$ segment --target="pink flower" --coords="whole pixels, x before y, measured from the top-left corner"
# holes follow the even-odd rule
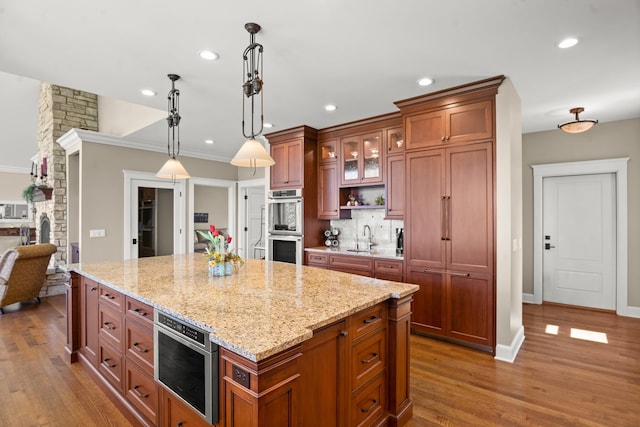
[[[216,231],[214,227],[214,230],[211,232],[213,232],[213,236],[216,237],[218,237],[220,233],[217,229]]]
[[[230,244],[232,240],[232,237],[230,236],[228,236],[226,241],[228,245],[229,244]]]
[[[215,230],[216,232],[216,229],[214,225],[212,224],[211,223],[209,231],[213,233]]]

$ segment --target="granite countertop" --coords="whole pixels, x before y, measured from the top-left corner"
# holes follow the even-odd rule
[[[313,247],[305,248],[305,251],[324,253],[338,254],[342,255],[359,256],[384,259],[397,260],[402,260],[404,259],[402,254],[396,254],[395,249],[378,249],[374,246],[371,251],[354,252],[349,250],[349,248],[339,246],[337,247],[332,247],[321,246],[317,247]]]
[[[210,331],[213,342],[253,361],[259,361],[311,338],[313,331],[390,298],[401,298],[417,291],[419,286],[370,278],[333,271],[329,274],[324,270],[285,263],[249,259],[233,276],[209,277],[206,264],[200,253],[110,262],[73,264],[70,269],[150,305],[157,309]]]

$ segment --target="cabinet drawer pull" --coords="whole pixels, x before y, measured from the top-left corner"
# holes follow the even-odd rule
[[[367,413],[373,409],[374,409],[378,402],[378,401],[374,399],[372,400],[372,404],[370,407],[366,408],[362,408],[361,411],[363,413]]]
[[[424,268],[423,272],[428,273],[446,274],[446,272],[441,270],[436,270],[428,268]]]
[[[104,328],[110,330],[114,330],[115,328],[116,327],[112,327],[110,322],[104,322],[103,325]]]
[[[107,367],[110,368],[114,368],[118,365],[114,364],[113,365],[109,363],[110,359],[108,358],[107,358],[103,360],[102,364]]]
[[[376,353],[372,353],[372,357],[369,359],[364,359],[360,361],[364,364],[372,363],[371,362],[378,358],[378,354]]]
[[[145,317],[143,316],[147,316],[147,312],[142,310],[138,308],[136,308],[132,311],[139,315]]]
[[[183,427],[183,422],[181,421],[177,423],[176,426],[177,427]]]
[[[348,331],[344,330],[343,329],[340,333],[341,336],[346,336],[348,335]]]
[[[363,320],[363,323],[368,324],[375,322],[378,318],[374,315],[370,316],[372,317]]]
[[[144,353],[148,352],[148,350],[140,347],[139,344],[140,343],[134,343],[133,346],[138,352]]]
[[[143,398],[147,398],[150,394],[146,393],[148,394],[141,393],[138,389],[141,387],[139,386],[134,386],[133,389],[133,391],[138,397]]]
[[[97,287],[92,287],[91,286],[90,291],[96,291],[97,289]]]
[[[111,300],[115,299],[115,296],[112,295],[108,293],[103,294],[104,297]]]

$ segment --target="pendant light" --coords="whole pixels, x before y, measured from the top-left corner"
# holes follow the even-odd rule
[[[181,76],[174,74],[167,75],[171,81],[171,89],[168,95],[168,114],[167,121],[168,125],[167,150],[169,158],[158,172],[155,177],[166,179],[170,179],[173,181],[181,179],[187,179],[191,177],[177,158],[180,148],[180,137],[179,126],[181,119],[179,112],[179,99],[180,91],[175,88],[175,83]]]
[[[579,120],[579,113],[582,113],[585,109],[580,107],[570,109],[570,113],[575,115],[575,121],[567,122],[557,127],[568,133],[581,133],[586,131],[590,129],[599,122],[596,120]]]
[[[243,86],[242,125],[243,135],[247,139],[231,161],[231,165],[242,167],[250,167],[254,176],[258,167],[266,167],[276,164],[257,137],[262,133],[264,127],[263,102],[263,82],[262,78],[263,70],[263,46],[255,41],[255,34],[259,32],[261,28],[257,23],[247,23],[244,28],[250,33],[250,44],[243,52],[243,81],[246,77]],[[255,98],[260,95],[260,128],[256,130],[254,119],[255,113]],[[250,130],[245,127],[245,110],[246,104],[250,104],[251,115],[250,122]]]

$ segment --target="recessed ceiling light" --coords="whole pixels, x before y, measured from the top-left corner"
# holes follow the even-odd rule
[[[214,144],[214,140],[212,139],[208,139],[204,141],[206,142],[204,143],[210,144]]]
[[[266,122],[262,125],[266,128],[272,128],[273,126],[273,124],[272,123],[268,123]]]
[[[418,80],[417,83],[420,86],[428,86],[434,83],[434,80],[430,78],[426,77],[425,77]]]
[[[151,97],[156,95],[156,92],[150,89],[142,89],[141,88],[140,93],[145,96]]]
[[[338,108],[334,105],[330,104],[327,105],[325,105],[324,108],[326,111],[334,111]]]
[[[208,50],[203,50],[199,52],[199,56],[203,59],[211,61],[218,60],[219,58],[219,54],[215,52]]]
[[[569,38],[566,38],[560,41],[557,45],[558,48],[564,49],[572,47],[576,45],[580,41],[576,38],[571,38],[573,37]]]

